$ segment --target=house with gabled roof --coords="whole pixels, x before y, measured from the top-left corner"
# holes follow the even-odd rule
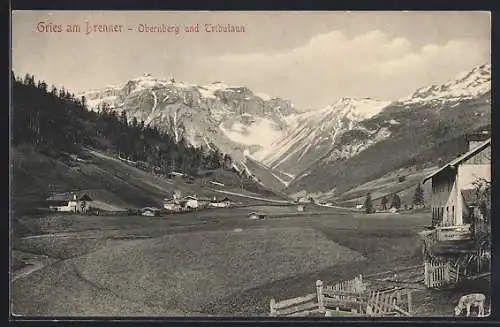
[[[50,204],[50,208],[60,212],[74,212],[72,213],[86,212],[90,207],[90,203],[94,200],[85,192],[66,192],[64,193],[55,193],[51,195],[47,198],[47,202]]]
[[[469,151],[446,164],[441,167],[428,176],[424,178],[423,182],[432,181],[432,196],[431,200],[432,214],[432,226],[459,226],[471,224],[471,193],[474,189],[473,183],[480,179],[491,181],[491,139],[485,135],[487,139],[480,142],[470,140],[472,136],[469,137]],[[473,139],[477,140],[479,136],[475,135]]]
[[[432,211],[432,229],[419,233],[423,240],[424,268],[424,282],[429,287],[438,286],[453,280],[458,281],[462,273],[470,273],[470,256],[477,251],[476,244],[485,226],[490,224],[478,209],[480,205],[478,201],[475,183],[481,181],[491,183],[491,139],[488,133],[480,133],[467,136],[468,146],[468,151],[442,166],[431,174],[424,178],[423,183],[431,181],[432,185],[431,205]],[[478,262],[475,269],[480,269],[480,263]],[[435,274],[441,268],[443,273]],[[437,276],[441,276],[442,280],[436,280]]]

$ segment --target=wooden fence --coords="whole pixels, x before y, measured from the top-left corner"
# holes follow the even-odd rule
[[[370,316],[385,316],[389,315],[404,316],[411,316],[412,312],[412,292],[401,288],[392,288],[394,289],[373,291],[369,294],[366,307],[366,314]]]
[[[366,286],[364,285],[362,275],[359,275],[353,279],[345,281],[329,286],[328,285],[324,286],[324,290],[329,292],[340,291],[358,293],[364,292],[366,290]]]
[[[424,262],[424,284],[429,288],[436,288],[443,287],[450,284],[459,282],[460,277],[460,265],[453,266],[448,262],[440,262],[429,260]]]
[[[365,315],[374,316],[399,315],[410,316],[412,311],[411,298],[411,292],[400,288],[394,288],[387,290],[380,290],[373,292],[368,292],[360,275],[351,280],[342,282],[331,286],[325,286],[321,280],[316,281],[316,293],[312,293],[307,295],[278,302],[272,299],[270,303],[270,316],[304,316],[313,313],[320,313],[328,315],[333,312],[337,312],[342,315]]]
[[[277,302],[273,299],[271,299],[270,304],[270,315],[275,317],[284,316],[295,316],[306,315],[312,312],[319,310],[319,306],[316,293],[312,293],[307,295],[300,297],[293,298],[279,302]]]

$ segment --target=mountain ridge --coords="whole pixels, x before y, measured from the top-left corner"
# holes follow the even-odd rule
[[[149,74],[133,79],[118,87],[108,86],[100,91],[93,90],[83,94],[92,108],[105,103],[116,110],[125,111],[127,115],[168,130],[178,139],[183,138],[194,145],[214,146],[236,159],[242,167],[263,183],[270,178],[276,178],[271,183],[292,193],[297,191],[296,185],[302,185],[314,169],[342,160],[347,161],[375,145],[395,137],[402,137],[402,130],[413,127],[404,116],[411,112],[422,111],[415,118],[415,124],[428,124],[433,120],[442,120],[451,126],[462,122],[453,122],[454,111],[464,107],[463,103],[471,104],[475,108],[474,100],[481,99],[479,106],[489,105],[488,92],[491,92],[491,64],[482,64],[450,79],[444,83],[425,86],[417,89],[408,96],[391,101],[368,98],[352,98],[342,97],[325,107],[306,111],[294,107],[290,101],[254,92],[245,86],[228,85],[219,80],[207,85],[188,84],[174,79],[158,79]],[[476,113],[483,116],[481,122],[486,124],[485,111],[481,109]],[[434,133],[435,126],[429,128]]]

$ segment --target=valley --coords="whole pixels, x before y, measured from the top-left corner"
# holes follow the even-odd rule
[[[219,81],[202,87],[174,80],[159,80],[147,74],[121,86],[86,92],[81,100],[65,91],[48,91],[42,83],[35,85],[34,78],[16,82],[16,91],[25,96],[16,98],[17,141],[12,148],[11,251],[12,311],[17,316],[120,316],[231,316],[267,316],[271,298],[290,298],[311,290],[318,278],[332,284],[359,275],[379,274],[381,267],[400,268],[418,265],[423,261],[419,234],[431,223],[429,184],[423,186],[423,206],[413,208],[416,185],[443,163],[462,153],[467,146],[463,135],[491,128],[490,111],[489,66],[481,66],[447,84],[417,90],[408,100],[389,101],[343,98],[323,109],[303,112],[293,107],[289,101],[256,94],[244,86],[231,87]],[[456,301],[459,295],[454,289],[445,294],[417,289],[415,316],[453,315],[448,299]],[[53,211],[48,199],[63,192],[89,195],[102,211],[85,213]],[[167,201],[177,193],[205,202],[227,197],[231,207],[163,210]],[[381,210],[381,198],[396,195],[401,199],[398,211]],[[362,206],[369,193],[377,212],[367,215]],[[32,104],[38,101],[55,111],[47,113]],[[148,210],[158,210],[160,214],[144,214]]]

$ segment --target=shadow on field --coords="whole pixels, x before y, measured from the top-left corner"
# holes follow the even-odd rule
[[[342,228],[337,228],[334,223],[322,221],[316,223],[316,229],[333,242],[362,254],[366,260],[344,263],[340,263],[321,270],[296,275],[250,289],[234,293],[228,297],[214,301],[205,305],[202,311],[210,314],[231,315],[253,315],[267,313],[269,309],[269,303],[271,299],[281,300],[315,292],[315,282],[319,279],[332,284],[339,281],[349,279],[360,274],[366,275],[383,271],[411,266],[422,263],[420,243],[418,236],[410,223],[406,228],[393,229],[387,228],[375,228],[376,222],[365,225],[358,225],[358,221],[353,221],[343,224]]]

